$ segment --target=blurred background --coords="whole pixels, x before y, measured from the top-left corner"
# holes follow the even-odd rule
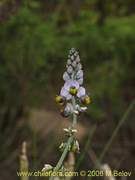
[[[85,85],[92,98],[92,103],[85,114],[81,116],[79,120],[77,137],[80,143],[80,148],[81,154],[76,155],[76,160],[75,169],[79,171],[83,169],[87,170],[95,168],[95,158],[99,158],[103,154],[102,164],[107,163],[113,169],[133,171],[135,167],[135,113],[133,104],[135,96],[135,0],[119,0],[115,1],[111,0],[28,0],[1,0],[0,3],[0,173],[0,180],[18,180],[16,172],[19,168],[19,161],[23,141],[27,141],[27,152],[30,170],[41,170],[46,162],[55,165],[61,154],[57,148],[64,139],[62,127],[69,127],[70,120],[62,118],[59,113],[59,108],[55,103],[54,99],[63,84],[62,75],[65,69],[69,49],[75,47],[79,52],[85,75]],[[110,145],[104,153],[102,153],[113,135],[116,135]],[[134,179],[134,175],[127,179]],[[36,179],[36,176],[29,179]],[[120,129],[118,126],[121,121]],[[76,179],[84,179],[79,177]]]

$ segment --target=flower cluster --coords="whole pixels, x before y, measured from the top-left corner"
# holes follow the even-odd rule
[[[90,97],[86,94],[86,91],[84,87],[83,86],[83,73],[82,66],[80,62],[80,60],[79,53],[73,48],[72,48],[69,53],[66,68],[67,66],[66,72],[64,72],[63,77],[64,82],[65,80],[64,86],[61,88],[60,95],[56,96],[56,102],[61,105],[62,105],[61,112],[61,113],[64,117],[68,117],[70,115],[74,113],[79,114],[82,112],[84,112],[87,108],[83,106],[82,108],[80,105],[80,104],[84,105],[88,105],[91,101]],[[72,105],[71,101],[74,97],[75,98],[77,99],[79,103],[77,104],[76,105],[74,109],[73,104]]]

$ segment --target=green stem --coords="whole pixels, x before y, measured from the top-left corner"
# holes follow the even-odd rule
[[[73,118],[72,127],[73,128],[76,126],[77,122],[77,116],[74,112],[73,114]],[[73,97],[72,99],[72,103],[74,110],[76,105],[75,97]]]
[[[135,104],[135,100],[133,100],[129,106],[126,112],[125,112],[123,116],[119,122],[112,135],[105,147],[99,158],[99,162],[101,162],[103,159],[106,153],[110,147],[112,143],[118,132],[122,125],[125,121],[127,118],[129,114],[133,108]]]
[[[129,114],[133,108],[135,104],[135,98],[131,103],[121,119],[118,124],[116,128],[115,128],[113,133],[106,145],[101,154],[99,158],[98,160],[97,158],[98,164],[101,164],[103,159],[105,156],[105,155],[110,147],[113,141],[122,125],[127,119],[127,118],[129,115]],[[92,180],[92,176],[87,178],[90,180]]]
[[[67,141],[66,146],[60,158],[53,171],[54,172],[58,171],[62,166],[65,159],[69,151],[69,148],[73,141],[74,137],[73,135],[69,137]],[[74,128],[76,126],[77,122],[77,116],[74,112],[73,115],[72,128]],[[75,109],[76,103],[75,97],[73,97],[72,100],[72,104],[74,109]],[[49,179],[49,180],[53,180],[54,178],[52,175]]]

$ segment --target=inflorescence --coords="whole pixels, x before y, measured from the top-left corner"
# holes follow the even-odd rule
[[[80,62],[80,60],[79,53],[73,48],[72,48],[69,53],[66,68],[67,66],[67,68],[63,75],[63,79],[65,82],[63,87],[61,88],[60,95],[56,96],[56,101],[60,106],[61,104],[61,112],[62,116],[67,117],[75,113],[78,115],[83,112],[88,108],[83,105],[87,105],[92,102],[91,101],[90,97],[88,96],[84,87],[83,86],[83,73],[82,66]],[[72,102],[71,104],[72,97],[75,97],[77,101],[75,108],[74,109]]]
[[[62,170],[60,171],[65,171],[64,162],[65,158],[69,152],[79,153],[80,152],[79,143],[75,137],[74,135],[77,131],[76,127],[77,121],[77,116],[79,115],[87,109],[86,105],[90,104],[91,103],[91,99],[86,92],[85,88],[83,86],[83,73],[82,66],[80,62],[80,60],[79,53],[73,48],[72,48],[69,53],[67,62],[66,67],[67,68],[63,75],[63,79],[65,82],[63,86],[60,91],[60,94],[56,96],[55,101],[59,104],[61,108],[60,109],[61,114],[63,117],[67,117],[72,116],[72,123],[71,127],[65,128],[63,129],[67,138],[67,141],[61,143],[59,147],[59,149],[63,152],[58,162],[55,167],[53,167],[46,163],[43,169],[45,171],[51,170],[54,171]],[[53,177],[50,177],[49,180],[53,180]]]

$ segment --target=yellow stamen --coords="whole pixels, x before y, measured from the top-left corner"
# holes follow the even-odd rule
[[[77,93],[77,89],[75,87],[71,87],[69,91],[71,93],[69,94],[76,95]]]

